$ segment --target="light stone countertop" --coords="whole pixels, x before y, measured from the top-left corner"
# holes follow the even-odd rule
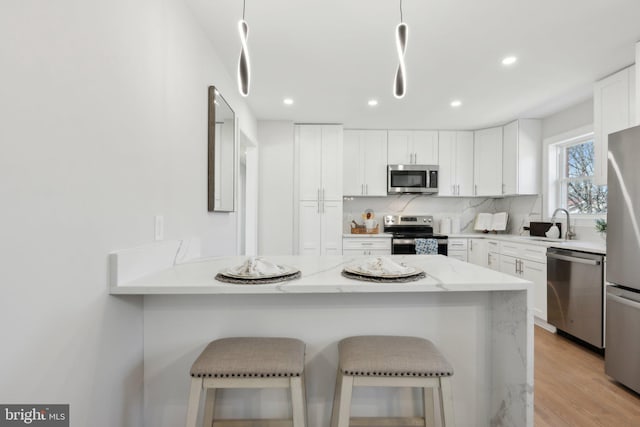
[[[466,234],[450,234],[448,239],[462,238],[487,239],[517,243],[517,242],[541,246],[572,250],[595,253],[606,255],[606,243],[603,239],[602,242],[597,242],[578,240],[551,239],[543,237],[538,237],[502,234],[480,233],[468,233]]]
[[[267,294],[290,293],[373,293],[432,292],[461,292],[523,290],[532,286],[531,282],[519,279],[512,276],[439,255],[394,255],[390,258],[426,272],[427,277],[417,281],[405,283],[383,283],[360,281],[343,277],[341,272],[345,266],[364,260],[366,256],[355,257],[349,256],[276,256],[263,258],[275,263],[295,267],[301,271],[303,275],[299,279],[272,284],[252,285],[242,285],[219,282],[214,278],[217,273],[231,267],[241,265],[247,258],[242,256],[198,259],[111,287],[110,294],[132,294],[136,295],[157,294]]]

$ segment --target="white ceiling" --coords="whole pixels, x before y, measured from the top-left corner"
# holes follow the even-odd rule
[[[410,26],[406,56],[407,96],[399,100],[392,96],[392,85],[397,64],[394,30],[400,19],[399,0],[246,0],[246,19],[250,28],[248,41],[252,68],[252,87],[247,102],[258,119],[324,123],[344,123],[347,127],[378,128],[475,129],[500,124],[519,117],[544,117],[591,97],[593,82],[634,62],[635,42],[640,41],[640,0],[403,0],[404,21]],[[242,0],[187,0],[231,76],[235,77],[240,46],[236,24],[242,15]],[[505,69],[499,61],[509,53],[520,58],[514,66]],[[453,110],[448,104],[454,99],[460,99],[464,106]],[[379,106],[373,109],[366,104],[369,98],[378,98]],[[295,104],[289,107],[283,105],[283,97],[293,97]]]

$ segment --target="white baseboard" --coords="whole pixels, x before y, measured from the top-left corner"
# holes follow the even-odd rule
[[[535,316],[534,317],[534,324],[543,328],[549,331],[549,332],[556,333],[558,329],[554,326],[539,318]]]

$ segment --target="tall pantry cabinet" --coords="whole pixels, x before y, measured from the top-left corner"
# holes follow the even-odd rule
[[[297,253],[301,255],[342,255],[342,241],[343,227],[342,223],[343,149],[343,130],[341,125],[295,125],[295,175],[297,179],[293,186],[297,196]]]

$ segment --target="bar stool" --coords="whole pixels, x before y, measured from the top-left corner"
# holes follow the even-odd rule
[[[306,410],[304,380],[304,368],[305,344],[300,340],[289,338],[235,337],[219,339],[211,342],[202,352],[193,364],[190,373],[192,378],[187,413],[186,427],[195,427],[197,419],[201,393],[205,388],[206,396],[204,415],[204,426],[211,427],[214,420],[216,389],[243,388],[289,388],[291,396],[292,416],[288,423],[294,427],[306,427]],[[285,420],[252,420],[249,425],[264,425]],[[216,426],[239,425],[228,420],[216,420]]]
[[[339,343],[339,364],[332,412],[331,427],[348,427],[351,420],[350,411],[353,386],[380,387],[418,387],[423,389],[424,419],[424,426],[435,426],[434,399],[433,390],[438,390],[442,426],[450,427],[454,426],[453,405],[449,377],[453,375],[453,368],[431,341],[422,338],[399,336],[356,336],[343,339]],[[422,422],[422,418],[380,418],[365,417],[352,420],[359,425],[417,425],[416,421]]]

